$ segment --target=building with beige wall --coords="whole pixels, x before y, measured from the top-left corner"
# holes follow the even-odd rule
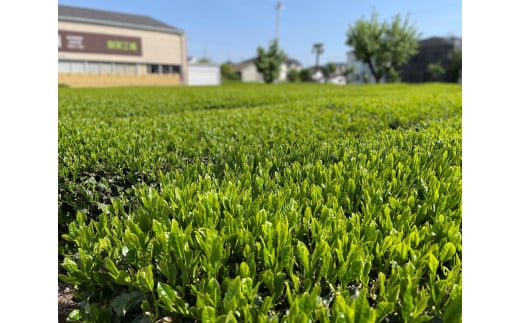
[[[186,41],[185,33],[179,29],[146,16],[59,5],[58,10],[58,83],[74,87],[148,85],[175,85],[188,84],[188,67]]]
[[[239,75],[242,82],[253,82],[260,83],[264,82],[262,73],[258,72],[255,63],[256,58],[250,58],[252,59],[245,60],[237,64],[232,64],[234,71]],[[292,70],[301,71],[302,65],[296,59],[287,58],[281,65],[279,75],[276,82],[288,82],[288,73]]]

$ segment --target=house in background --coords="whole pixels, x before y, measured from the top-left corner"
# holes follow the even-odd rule
[[[347,77],[343,74],[336,74],[332,76],[331,76],[327,79],[327,83],[332,84],[342,85],[347,84]]]
[[[239,75],[241,82],[256,82],[260,83],[264,81],[263,80],[262,74],[258,72],[256,67],[254,63],[255,57],[251,59],[245,60],[237,64],[232,64],[234,71]]]
[[[309,67],[308,69],[310,72],[312,81],[320,83],[325,83],[325,76],[321,68],[314,66],[313,67]]]
[[[342,85],[346,84],[350,82],[350,74],[348,78],[345,74],[345,73],[349,67],[346,62],[333,62],[334,66],[336,67],[334,72],[330,75],[329,76],[326,83]]]
[[[297,72],[301,72],[302,66],[300,62],[294,59],[289,58],[281,65],[280,74],[278,80],[280,82],[287,82],[288,80],[288,73],[292,70],[296,70]]]
[[[259,83],[264,82],[262,74],[258,72],[254,62],[256,58],[250,58],[252,59],[245,60],[237,64],[232,64],[233,67],[236,73],[239,75],[242,82],[257,82]],[[290,70],[296,70],[299,72],[302,68],[301,64],[297,60],[289,58],[284,62],[282,64],[280,70],[280,74],[277,81],[280,82],[286,82],[288,79],[288,74]]]
[[[318,67],[314,66],[309,68],[311,72],[311,77],[314,82],[323,83],[342,84],[346,84],[346,79],[343,74],[346,64],[338,62],[334,62],[336,69],[331,75],[327,75],[324,71],[328,66],[330,62],[322,66]]]
[[[336,68],[334,75],[344,75],[345,72],[348,65],[344,62],[332,62],[335,64]]]

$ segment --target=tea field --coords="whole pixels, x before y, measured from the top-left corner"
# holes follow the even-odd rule
[[[77,308],[68,316],[72,321],[94,322],[460,322],[462,314],[462,137],[462,86],[451,84],[333,86],[316,84],[236,85],[217,87],[59,89],[58,152],[59,282],[73,286]]]

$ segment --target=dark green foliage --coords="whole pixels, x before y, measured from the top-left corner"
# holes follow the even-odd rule
[[[390,69],[387,75],[387,79],[388,83],[396,83],[401,81],[401,78],[399,73],[394,69]]]
[[[281,65],[286,59],[286,55],[282,50],[278,48],[278,44],[277,40],[273,40],[270,45],[267,51],[263,48],[259,46],[257,49],[257,56],[255,61],[255,65],[257,69],[262,75],[265,83],[272,83],[278,78],[280,71]]]
[[[320,67],[319,60],[320,54],[321,56],[324,52],[324,48],[322,43],[314,43],[312,49],[312,54],[313,52],[316,56],[316,61],[315,68],[319,68]]]
[[[452,54],[452,55],[447,68],[446,71],[449,77],[449,81],[452,82],[458,82],[461,80],[462,76],[462,50],[455,50]]]
[[[311,71],[310,69],[302,69],[299,73],[299,77],[302,82],[312,82],[312,78]]]
[[[221,76],[223,80],[234,81],[240,80],[240,76],[235,71],[231,65],[226,63],[227,64],[223,64],[220,66]]]
[[[325,78],[333,77],[336,71],[336,64],[331,62],[327,63],[322,69],[323,75],[324,73]]]
[[[289,82],[299,82],[300,80],[300,73],[299,71],[295,69],[291,69],[288,73],[287,77]]]
[[[427,72],[431,75],[433,80],[438,80],[441,76],[445,74],[445,70],[440,62],[435,62],[437,63],[432,63],[428,64],[427,68]]]

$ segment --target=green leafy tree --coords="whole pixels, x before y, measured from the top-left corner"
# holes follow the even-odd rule
[[[451,82],[457,82],[461,79],[462,75],[462,50],[455,50],[452,54],[450,60],[448,64],[447,71],[448,80]]]
[[[348,27],[346,44],[353,47],[356,58],[367,64],[377,83],[385,76],[389,76],[392,70],[396,70],[396,68],[405,64],[411,56],[417,53],[418,41],[417,42],[418,32],[414,26],[409,25],[408,16],[403,22],[400,15],[396,15],[391,22],[379,22],[377,14],[373,13],[369,21],[362,19],[358,20],[354,25]]]
[[[324,53],[323,43],[315,43],[314,45],[313,43],[312,53],[316,54],[316,68],[319,68],[319,56]]]
[[[239,75],[235,72],[231,64],[227,63],[220,65],[221,76],[223,80],[235,81],[240,79]]]
[[[387,79],[389,83],[396,83],[401,81],[401,77],[399,72],[393,68],[388,72],[387,77]]]
[[[312,81],[312,77],[310,69],[302,69],[299,73],[299,77],[302,82],[310,82]]]
[[[199,59],[198,58],[198,63],[209,64],[213,63],[211,62],[213,61],[209,58],[207,57],[203,57]]]
[[[325,66],[322,70],[322,71],[324,75],[327,79],[331,77],[335,74],[336,70],[337,67],[335,63],[330,62],[325,65]]]
[[[428,64],[427,68],[427,72],[431,75],[433,80],[438,81],[441,76],[445,74],[445,70],[440,62],[434,62],[436,63],[432,63]]]
[[[299,82],[300,80],[300,73],[295,69],[290,69],[287,76],[289,81],[290,82]]]
[[[257,49],[257,56],[255,60],[255,65],[258,71],[258,72],[262,73],[264,81],[267,83],[273,83],[278,77],[280,72],[281,64],[286,60],[286,56],[284,52],[280,49],[279,49],[277,40],[272,40],[270,46],[267,51],[263,48],[259,46]]]

